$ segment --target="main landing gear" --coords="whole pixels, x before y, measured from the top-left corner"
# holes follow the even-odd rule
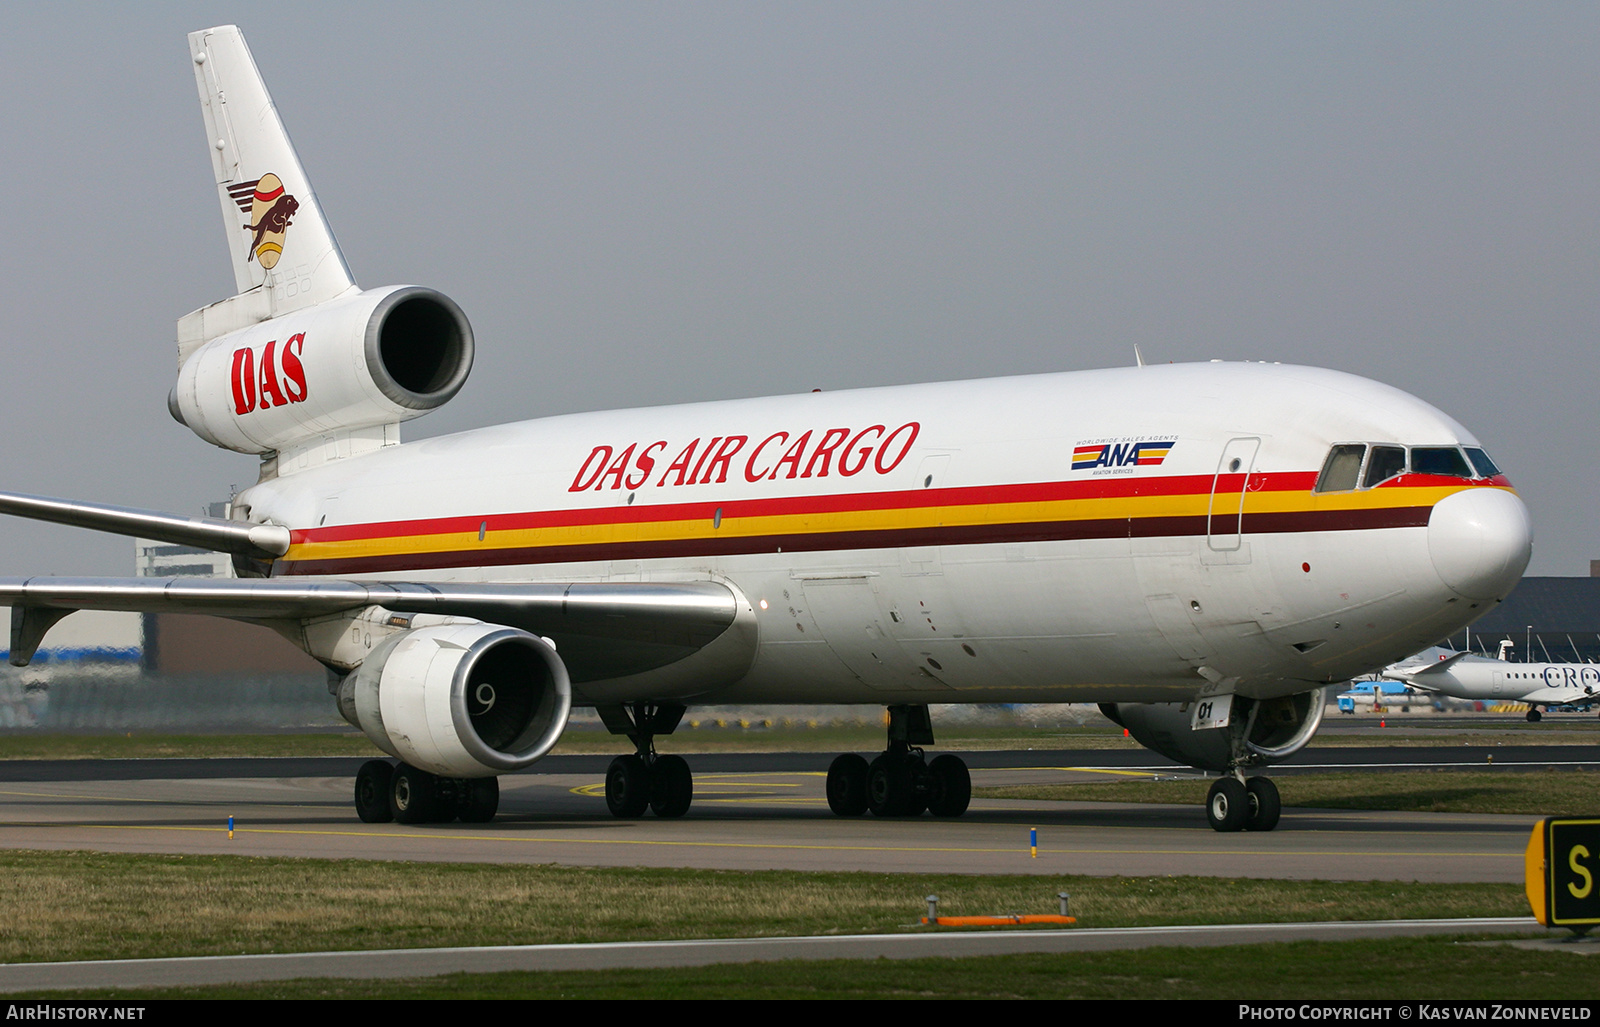
[[[636,747],[636,753],[615,758],[609,766],[606,777],[606,799],[608,808],[615,817],[630,819],[641,817],[647,808],[663,819],[684,816],[692,803],[693,791],[692,773],[686,760],[676,755],[657,755],[652,741],[657,734],[672,734],[687,709],[682,705],[637,703],[630,705],[601,706],[596,709],[607,728],[614,734],[627,735]]]
[[[926,810],[939,817],[958,817],[968,809],[971,793],[970,775],[962,759],[951,754],[941,754],[928,763],[920,746],[935,744],[927,705],[889,706],[888,748],[870,762],[855,753],[841,755],[830,764],[826,787],[829,808],[839,816],[858,816],[869,810],[876,816],[917,816]]]
[[[1245,779],[1237,770],[1215,781],[1209,791],[1206,803],[1207,819],[1213,829],[1220,832],[1230,832],[1242,830],[1269,831],[1276,827],[1281,817],[1281,799],[1278,789],[1271,779],[1259,775]]]
[[[1538,706],[1530,706],[1526,714],[1526,719],[1528,722],[1537,723],[1541,721],[1542,717],[1542,713]]]
[[[441,777],[402,763],[396,764],[383,760],[371,760],[362,765],[355,780],[355,805],[359,818],[365,823],[384,823],[395,821],[405,824],[444,823],[459,819],[466,823],[483,823],[492,820],[497,811],[499,798],[498,779],[494,777],[466,779]]]

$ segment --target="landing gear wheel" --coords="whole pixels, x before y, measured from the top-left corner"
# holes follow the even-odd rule
[[[928,806],[925,777],[927,768],[918,762],[909,768],[911,781],[908,791],[906,803],[902,815],[910,817],[919,816],[927,810]]]
[[[354,800],[359,819],[365,823],[387,823],[395,819],[390,804],[390,789],[393,767],[389,762],[381,760],[370,760],[361,766],[355,779]]]
[[[1276,827],[1281,817],[1281,799],[1278,788],[1272,780],[1266,777],[1256,776],[1248,779],[1245,783],[1249,813],[1245,829],[1252,831],[1271,831]]]
[[[498,777],[477,778],[465,782],[465,801],[459,813],[460,820],[464,823],[485,823],[491,821],[497,812],[499,798]]]
[[[886,754],[882,754],[873,760],[869,767],[867,787],[869,809],[876,816],[884,817],[908,815],[912,809],[914,784],[909,761]]]
[[[626,755],[615,758],[609,766],[606,778],[606,802],[611,813],[618,818],[631,819],[641,817],[651,800],[651,772],[643,758],[637,755]]]
[[[827,774],[826,793],[829,807],[834,814],[841,816],[860,816],[868,810],[868,792],[867,787],[869,768],[867,761],[858,754],[851,753],[838,756],[831,763]]]
[[[1235,778],[1230,776],[1219,779],[1210,787],[1206,804],[1207,819],[1213,829],[1220,832],[1234,832],[1243,829],[1250,815],[1250,807],[1246,786]]]
[[[403,824],[421,824],[437,819],[439,803],[439,790],[438,779],[432,774],[403,763],[393,769],[389,794],[393,819]]]
[[[937,817],[959,817],[966,811],[970,803],[971,791],[970,775],[964,761],[951,754],[943,754],[934,758],[928,767],[930,788],[927,805],[930,812]]]
[[[1536,723],[1541,721],[1542,715],[1540,711],[1536,708],[1530,708],[1526,715],[1526,720],[1529,722]]]
[[[650,808],[658,817],[675,818],[683,816],[691,805],[693,793],[693,782],[691,770],[686,760],[676,754],[657,757],[653,767],[649,768],[653,786]]]

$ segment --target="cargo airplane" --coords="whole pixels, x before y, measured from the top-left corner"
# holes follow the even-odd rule
[[[1321,723],[1325,687],[1380,668],[1467,625],[1513,589],[1531,554],[1524,503],[1468,430],[1405,392],[1346,373],[1263,362],[1145,366],[555,416],[401,444],[399,424],[448,402],[466,382],[476,343],[466,315],[441,292],[413,286],[357,287],[238,29],[219,26],[188,37],[238,294],[180,318],[171,414],[207,443],[260,457],[259,481],[234,497],[229,518],[195,519],[92,503],[7,494],[0,512],[229,552],[238,576],[230,579],[29,578],[0,581],[0,601],[13,607],[11,662],[25,664],[53,623],[79,609],[197,612],[269,625],[327,666],[333,702],[393,761],[369,761],[355,780],[355,808],[364,821],[490,820],[498,807],[497,775],[529,768],[556,744],[574,704],[590,707],[637,748],[609,765],[605,801],[617,817],[684,815],[694,795],[688,762],[658,750],[692,704],[872,704],[888,709],[885,749],[833,760],[825,792],[835,814],[960,816],[969,805],[970,776],[956,755],[931,757],[931,704],[1093,702],[1150,749],[1218,775],[1205,808],[1217,830],[1272,829],[1281,809],[1272,780],[1246,772],[1299,751]]]

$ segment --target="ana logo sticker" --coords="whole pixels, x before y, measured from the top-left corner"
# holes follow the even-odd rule
[[[1072,466],[1074,470],[1085,470],[1105,468],[1130,468],[1161,465],[1177,440],[1169,439],[1141,439],[1095,440],[1077,444],[1073,451]]]

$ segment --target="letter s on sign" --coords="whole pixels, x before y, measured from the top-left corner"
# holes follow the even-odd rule
[[[1567,887],[1575,899],[1587,898],[1593,890],[1593,877],[1589,869],[1579,862],[1580,855],[1585,858],[1589,857],[1590,853],[1586,846],[1576,844],[1569,852],[1569,857],[1568,861],[1570,869],[1585,881],[1580,889],[1574,882],[1568,882]]]

